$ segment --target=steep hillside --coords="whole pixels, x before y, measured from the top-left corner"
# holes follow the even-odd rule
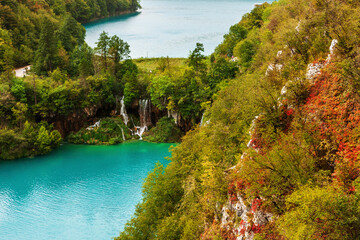
[[[240,23],[232,26],[212,57],[212,61],[217,61],[222,57],[233,57],[238,63],[241,73],[237,78],[221,85],[220,91],[213,96],[213,101],[206,110],[202,125],[189,132],[183,139],[182,143],[173,150],[171,162],[166,169],[159,164],[145,181],[143,192],[143,202],[138,205],[134,217],[117,239],[326,239],[360,239],[359,148],[360,100],[359,96],[360,64],[359,46],[360,22],[360,5],[357,1],[345,0],[281,0],[270,5],[265,3],[243,17]]]

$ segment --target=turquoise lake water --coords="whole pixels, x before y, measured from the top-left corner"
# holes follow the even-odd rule
[[[223,35],[228,33],[230,26],[240,21],[242,16],[253,9],[255,3],[261,3],[266,1],[260,0],[141,0],[142,8],[138,14],[133,14],[102,20],[85,25],[87,32],[86,41],[90,46],[95,47],[97,39],[102,31],[106,31],[111,35],[117,35],[130,44],[131,58],[148,57],[159,57],[163,56],[176,57],[188,57],[189,51],[194,49],[197,42],[204,43],[205,55],[210,55],[223,39]]]
[[[118,235],[123,228],[126,221],[130,219],[135,209],[135,205],[141,201],[141,186],[148,172],[152,170],[158,161],[166,165],[169,161],[163,158],[170,155],[168,150],[171,144],[157,144],[138,141],[112,146],[97,146],[75,145],[66,144],[48,155],[29,159],[23,159],[6,162],[0,162],[0,239],[13,240],[65,240],[70,239],[79,240],[86,239],[93,240],[110,239]]]
[[[0,240],[50,240],[85,239],[89,240],[110,239],[117,236],[134,212],[135,205],[141,201],[141,186],[148,172],[152,170],[157,160],[167,165],[168,161],[163,158],[171,154],[167,151],[171,144],[155,144],[143,142],[133,142],[112,146],[64,145],[48,155],[29,159],[24,159],[0,163]],[[211,54],[227,32],[230,26],[240,21],[242,15],[251,10],[255,3],[264,2],[253,0],[141,0],[142,9],[140,13],[106,19],[85,25],[87,32],[86,41],[92,48],[103,30],[112,35],[117,35],[129,43],[131,48],[131,58],[168,56],[173,57],[187,57],[198,41],[204,43],[206,56]]]

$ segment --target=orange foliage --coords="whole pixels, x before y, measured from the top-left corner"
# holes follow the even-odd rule
[[[318,138],[330,142],[337,150],[336,154],[338,156],[334,162],[335,170],[333,174],[334,179],[346,187],[350,187],[351,181],[359,176],[359,156],[360,150],[359,139],[360,109],[360,99],[356,92],[348,87],[352,85],[344,79],[341,74],[336,72],[334,67],[330,66],[318,76],[314,84],[310,90],[310,96],[305,104],[304,109],[310,118],[308,125],[310,131]]]

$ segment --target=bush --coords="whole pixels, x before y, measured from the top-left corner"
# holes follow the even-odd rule
[[[173,118],[163,117],[157,122],[156,127],[152,128],[148,134],[148,136],[144,137],[145,140],[153,142],[179,142],[182,135],[181,130],[177,127]]]
[[[124,141],[122,133],[123,131],[125,139],[130,139],[131,137],[129,130],[125,125],[120,118],[105,118],[100,121],[100,127],[96,127],[91,130],[87,130],[85,127],[76,133],[72,133],[67,137],[67,141],[71,143],[78,144],[97,144],[95,145],[107,144],[112,145],[120,143]]]
[[[357,190],[352,194],[345,194],[341,189],[337,189],[333,187],[321,188],[317,187],[313,188],[309,187],[305,187],[295,192],[286,199],[288,211],[279,219],[279,231],[290,239],[359,239],[360,235],[360,210],[359,206],[360,202],[360,195]]]
[[[59,146],[62,140],[60,133],[56,130],[51,130],[51,127],[47,127],[40,124],[33,127],[30,123],[26,122],[22,131],[17,131],[4,129],[0,130],[0,159],[13,159],[32,156],[41,154],[45,154],[49,152],[53,149]]]

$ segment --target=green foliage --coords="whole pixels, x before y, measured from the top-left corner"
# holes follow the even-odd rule
[[[193,67],[196,72],[204,72],[206,69],[206,64],[204,63],[205,57],[201,52],[204,52],[204,48],[202,43],[196,43],[196,48],[191,52],[190,53],[188,60],[189,61],[188,65],[191,67]]]
[[[44,126],[41,126],[39,130],[38,136],[37,136],[35,144],[38,149],[40,154],[45,154],[51,151],[51,146],[50,148],[51,141],[49,133]]]
[[[259,195],[266,199],[265,201],[274,208],[272,212],[284,211],[283,200],[280,196],[284,196],[293,190],[304,185],[315,178],[316,168],[316,162],[309,151],[309,147],[301,137],[293,135],[295,136],[284,136],[281,142],[265,152],[267,153],[263,155],[257,154],[251,154],[242,161],[243,170],[239,174],[240,179],[242,179],[252,184],[246,189],[247,197],[254,198]]]
[[[212,61],[211,70],[210,68],[209,75],[209,86],[213,89],[222,81],[225,79],[231,79],[235,78],[236,74],[239,70],[236,62],[230,62],[225,59],[221,57],[216,60]]]
[[[36,139],[34,144],[36,148],[36,154],[44,154],[48,153],[54,148],[58,147],[60,144],[62,140],[61,136],[59,132],[55,130],[54,131],[50,131],[45,128],[45,126],[41,126],[39,130],[38,131]]]
[[[172,152],[171,163],[162,176],[171,178],[174,188],[181,186],[183,192],[176,201],[170,200],[172,207],[161,209],[166,213],[156,215],[153,211],[159,207],[150,205],[155,199],[167,197],[168,189],[159,190],[155,196],[147,197],[137,208],[135,216],[118,239],[233,239],[242,237],[238,221],[222,226],[220,206],[229,202],[228,194],[233,197],[229,200],[234,203],[240,195],[247,205],[255,199],[261,199],[260,211],[273,213],[274,219],[266,226],[256,226],[250,215],[248,219],[250,226],[243,230],[249,233],[254,232],[257,239],[359,239],[359,197],[359,123],[360,119],[358,87],[359,71],[359,4],[354,1],[314,1],[286,0],[258,6],[250,13],[243,16],[241,22],[231,27],[229,34],[224,36],[224,41],[210,58],[210,67],[205,77],[192,65],[174,73],[164,61],[150,79],[148,88],[153,104],[159,108],[176,111],[186,120],[206,109],[202,127],[189,132],[184,136],[181,144]],[[311,82],[305,76],[309,62],[321,66],[327,65]],[[339,40],[330,62],[323,61],[328,56],[331,39]],[[153,178],[153,186],[164,186],[163,180]],[[239,61],[231,64],[225,57],[234,55]],[[199,46],[188,59],[193,59],[202,50]],[[236,64],[241,70],[237,75]]]
[[[5,129],[0,129],[0,159],[12,159],[32,156],[40,154],[45,154],[49,152],[53,149],[59,146],[62,140],[61,136],[57,130],[51,130],[50,126],[48,128],[43,125],[35,125],[35,128],[33,125],[26,121],[24,125],[23,130],[17,128],[17,131]]]
[[[14,96],[17,101],[25,103],[27,101],[26,96],[25,84],[23,80],[18,78],[14,78],[12,79],[11,92],[13,96]]]
[[[250,67],[254,56],[256,52],[256,44],[253,42],[249,40],[245,39],[245,40],[238,42],[236,46],[234,48],[234,56],[238,57],[239,59],[239,63],[243,69],[246,69]]]
[[[156,77],[152,78],[149,86],[148,91],[150,94],[152,104],[161,110],[165,109],[167,105],[166,101],[168,97],[172,95],[174,86],[174,84],[171,78],[167,76],[159,76],[161,77]]]
[[[127,71],[123,77],[123,81],[125,81],[126,82],[124,88],[124,101],[125,105],[129,106],[135,99],[139,98],[140,94],[139,88],[139,84],[136,73]]]
[[[118,37],[118,36],[115,35],[111,37],[109,44],[109,55],[113,58],[114,64],[114,72],[116,73],[119,67],[119,62],[123,59],[129,57],[130,51],[129,47],[130,48],[129,44]]]
[[[90,128],[86,128],[82,129],[76,133],[72,133],[67,137],[67,141],[71,143],[80,144],[107,144],[112,145],[120,143],[127,139],[131,139],[131,135],[129,130],[124,124],[120,118],[105,118],[100,120],[100,127]]]
[[[171,214],[176,208],[178,202],[183,194],[183,190],[179,181],[179,174],[175,168],[170,163],[165,172],[163,165],[158,163],[152,172],[148,174],[148,175],[143,186],[143,200],[141,204],[137,205],[134,216],[125,226],[125,231],[121,233],[119,237],[115,238],[117,240],[133,240],[158,239],[158,234],[162,234],[164,236],[172,236],[177,237],[177,234],[173,234],[177,232],[175,225],[171,224],[172,228],[163,228],[167,233],[158,233],[156,230],[157,224],[163,219],[170,221],[173,220],[177,221],[177,218],[172,216]]]
[[[180,140],[181,134],[181,130],[177,127],[173,118],[169,118],[165,116],[165,117],[162,118],[157,122],[155,127],[150,130],[150,131],[144,139],[148,141],[155,142],[171,142],[169,143],[175,142],[179,142]]]
[[[90,0],[74,0],[64,3],[58,0],[52,2],[51,6],[55,9],[58,14],[64,12],[65,10],[71,13],[73,17],[77,20],[81,22],[86,22],[94,19],[111,16],[127,11],[135,11],[141,8],[138,0],[130,0],[132,1],[124,0],[94,0],[96,1]]]
[[[100,35],[98,41],[97,43],[96,41],[97,47],[96,45],[95,51],[99,53],[101,56],[103,60],[104,69],[106,70],[107,68],[107,59],[109,51],[110,38],[107,32],[103,31]]]
[[[55,34],[56,27],[54,22],[50,19],[48,17],[44,17],[42,21],[40,37],[39,42],[39,46],[36,52],[34,68],[37,73],[42,75],[46,75],[48,71],[52,71],[57,67],[59,63],[58,48],[57,44],[58,42],[57,36]]]
[[[224,55],[231,56],[233,55],[233,50],[236,44],[237,43],[242,40],[246,38],[248,31],[245,27],[239,24],[234,24],[236,25],[231,26],[228,34],[224,35],[224,42],[220,45],[217,47],[217,51],[222,54]]]
[[[350,195],[343,193],[341,189],[337,189],[331,186],[321,188],[317,187],[304,186],[290,195],[286,200],[287,212],[278,220],[279,224],[279,230],[285,237],[293,239],[319,239],[323,238],[330,239],[359,239],[360,235],[360,224],[359,213],[360,196],[358,191]]]
[[[2,129],[0,129],[0,159],[11,159],[20,158],[27,155],[27,149],[29,144],[26,141],[21,135],[16,133],[12,130]]]
[[[26,113],[28,109],[26,104],[19,102],[17,102],[15,106],[11,109],[16,119],[16,121],[19,125],[20,128],[22,128],[22,125],[24,121],[26,118]]]
[[[62,45],[66,51],[70,53],[74,50],[77,45],[82,45],[84,42],[85,35],[85,31],[84,27],[75,20],[71,15],[67,15],[63,21],[62,24],[59,29],[59,39],[62,43]]]
[[[14,64],[13,57],[14,59],[15,50],[12,45],[11,37],[9,31],[0,28],[0,72],[11,71]]]
[[[93,59],[94,52],[92,48],[90,47],[85,43],[82,44],[82,45],[75,48],[72,53],[70,57],[70,63],[68,68],[68,72],[71,76],[75,76],[86,77],[94,74],[94,70]]]

